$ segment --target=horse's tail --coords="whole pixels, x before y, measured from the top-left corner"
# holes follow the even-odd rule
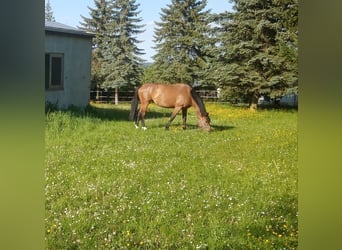
[[[199,107],[200,111],[202,115],[202,116],[206,116],[207,114],[206,109],[202,100],[194,88],[191,88],[191,93],[192,97],[195,101]]]
[[[131,104],[131,108],[129,116],[129,119],[132,121],[136,121],[138,112],[138,107],[139,101],[138,90],[139,90],[138,87],[135,91]]]

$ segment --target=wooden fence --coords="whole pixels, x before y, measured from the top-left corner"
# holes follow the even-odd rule
[[[115,103],[115,91],[113,90],[91,90],[90,93],[90,99],[92,102],[101,103]],[[195,91],[199,94],[203,101],[210,102],[217,102],[218,100],[217,90],[197,90]],[[118,94],[118,101],[121,102],[131,102],[134,94],[134,91],[119,91]]]

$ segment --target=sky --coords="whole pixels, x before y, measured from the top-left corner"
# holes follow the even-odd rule
[[[153,62],[151,58],[156,52],[151,48],[154,46],[153,39],[154,30],[155,26],[154,22],[160,20],[161,8],[165,8],[172,0],[136,0],[136,3],[140,4],[139,9],[141,11],[140,16],[143,20],[140,24],[145,24],[144,33],[138,34],[138,39],[143,41],[136,46],[144,50],[145,54],[146,55],[140,56],[148,62]],[[82,20],[81,15],[89,18],[89,11],[88,6],[94,8],[94,0],[50,0],[50,4],[56,21],[74,27],[80,26]],[[212,13],[219,13],[225,11],[230,11],[232,8],[232,4],[227,0],[207,0],[207,9],[211,9]]]

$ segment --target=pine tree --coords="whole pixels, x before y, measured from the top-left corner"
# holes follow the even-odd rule
[[[92,63],[92,67],[91,72],[92,70],[91,78],[92,86],[100,86],[104,81],[105,77],[102,73],[101,69],[104,58],[103,56],[104,44],[105,37],[111,35],[107,31],[106,26],[113,14],[111,9],[110,9],[108,1],[104,0],[94,0],[95,9],[88,7],[90,16],[89,18],[82,16],[83,21],[80,28],[86,31],[94,33],[96,35],[93,39]]]
[[[138,17],[139,13],[138,9],[140,4],[136,4],[136,0],[117,0],[112,2],[111,8],[113,11],[113,15],[105,27],[110,35],[106,37],[104,42],[105,46],[104,59],[105,64],[102,70],[106,77],[103,86],[109,88],[116,88],[129,85],[134,86],[140,84],[140,79],[143,73],[143,69],[142,65],[143,61],[140,57],[143,53],[136,45],[141,41],[137,40],[136,35],[143,32],[143,25],[138,24],[143,20]]]
[[[192,84],[196,83],[203,78],[202,74],[207,66],[207,59],[206,48],[208,40],[208,33],[209,29],[208,22],[209,11],[203,11],[208,1],[188,0],[172,0],[171,4],[167,5],[167,8],[162,8],[161,21],[156,23],[157,27],[155,31],[154,41],[156,44],[155,48],[157,52],[154,58],[155,62],[152,67],[154,76],[152,78],[161,82],[171,82],[169,83],[182,82]]]
[[[49,0],[46,2],[45,9],[45,19],[46,21],[55,22],[55,17],[54,19],[52,8]]]
[[[277,98],[283,95],[290,89],[296,88],[298,84],[297,53],[298,46],[297,41],[298,5],[297,0],[234,0],[235,4],[235,13],[222,13],[218,18],[220,26],[219,39],[219,53],[216,54],[216,61],[213,65],[211,77],[215,81],[223,88],[229,99],[233,99],[250,102],[251,107],[255,107],[257,99],[261,95]]]

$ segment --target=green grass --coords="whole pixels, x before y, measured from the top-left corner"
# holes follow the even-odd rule
[[[130,105],[117,106],[109,105],[90,106],[85,110],[54,111],[46,114],[46,249],[53,249],[296,249],[298,232],[297,221],[297,111],[265,110],[255,112],[245,109],[216,104],[207,104],[207,110],[210,114],[213,130],[209,134],[197,129],[197,120],[193,109],[189,109],[188,130],[181,130],[181,117],[176,117],[168,132],[163,128],[171,111],[151,105],[148,111],[146,123],[148,130],[135,129],[133,123],[127,120]]]

